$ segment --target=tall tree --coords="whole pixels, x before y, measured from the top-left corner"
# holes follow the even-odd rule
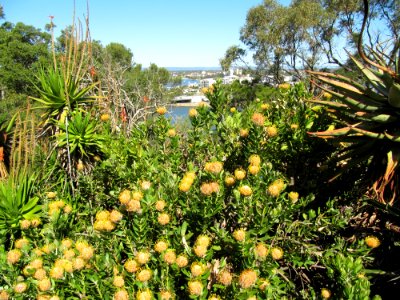
[[[34,78],[35,72],[43,65],[50,63],[50,42],[51,36],[47,33],[43,32],[39,29],[21,23],[13,24],[9,22],[5,22],[0,27],[0,86],[7,91],[18,93],[23,93],[27,94],[33,91],[31,82]]]

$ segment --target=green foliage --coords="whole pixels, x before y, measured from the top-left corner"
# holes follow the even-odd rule
[[[14,238],[20,231],[20,222],[23,220],[30,220],[39,217],[42,208],[38,204],[39,198],[33,195],[34,183],[36,179],[35,175],[28,176],[23,174],[16,178],[10,176],[5,179],[0,180],[0,240],[4,243],[7,238]]]

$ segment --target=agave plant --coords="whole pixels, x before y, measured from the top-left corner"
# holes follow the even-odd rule
[[[374,196],[382,203],[393,205],[399,193],[400,131],[400,87],[399,56],[395,62],[386,60],[387,56],[382,51],[370,49],[369,58],[364,52],[361,39],[368,13],[368,2],[364,1],[365,9],[364,23],[358,45],[358,52],[362,61],[350,56],[360,72],[367,81],[364,85],[347,77],[332,73],[324,72],[309,72],[313,78],[313,83],[333,96],[330,100],[323,100],[318,99],[312,101],[328,107],[338,122],[340,128],[319,132],[310,132],[313,137],[332,138],[341,142],[344,146],[338,154],[339,160],[346,161],[346,168],[351,168],[362,161],[367,162],[372,175],[373,180],[370,186]]]
[[[28,219],[38,218],[42,207],[38,203],[39,198],[32,195],[35,179],[35,175],[29,175],[22,174],[18,176],[10,176],[7,178],[0,181],[0,241],[4,239],[9,235],[12,235],[19,231],[20,225],[20,221],[25,219],[30,220]]]
[[[63,72],[59,69],[50,68],[47,70],[42,69],[37,77],[39,84],[34,84],[40,96],[38,97],[30,97],[40,104],[36,107],[45,111],[44,115],[45,119],[59,117],[65,108],[67,107],[72,110],[76,107],[83,104],[91,102],[94,98],[90,93],[96,85],[96,83],[82,87],[81,80],[74,78],[73,74],[68,75],[61,73]]]
[[[97,122],[91,118],[91,114],[80,110],[76,110],[71,113],[71,116],[64,116],[67,118],[59,120],[58,124],[60,131],[56,136],[57,142],[57,146],[62,149],[68,146],[68,154],[72,160],[71,163],[77,163],[79,160],[84,161],[88,161],[97,155],[101,156],[103,148],[103,144],[104,140],[102,136],[98,134],[96,130]]]

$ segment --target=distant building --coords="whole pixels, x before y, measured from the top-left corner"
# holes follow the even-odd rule
[[[199,88],[209,87],[215,83],[216,81],[215,79],[211,78],[207,78],[200,80],[199,86],[201,87]]]
[[[183,95],[173,98],[172,103],[196,103],[207,102],[209,101],[207,97],[203,95]]]

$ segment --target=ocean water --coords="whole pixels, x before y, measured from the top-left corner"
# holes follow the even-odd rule
[[[189,109],[192,107],[182,106],[170,106],[169,108],[168,106],[168,111],[167,116],[170,117],[171,117],[171,122],[174,123],[181,121],[185,121],[188,120],[188,115]]]

